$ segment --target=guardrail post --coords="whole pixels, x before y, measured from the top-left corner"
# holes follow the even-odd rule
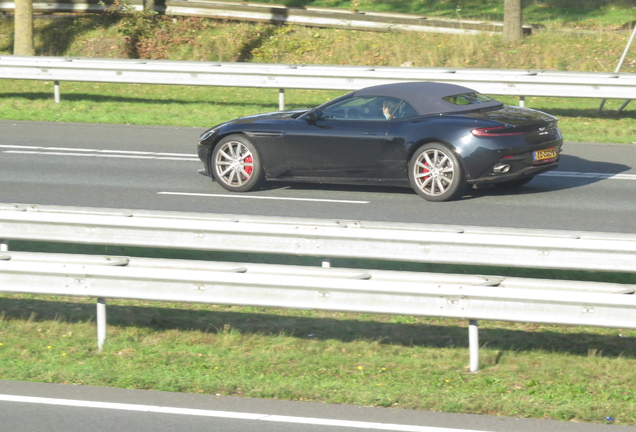
[[[106,298],[97,298],[97,336],[98,350],[101,351],[105,342],[106,338]]]
[[[285,89],[279,89],[279,110],[281,110],[281,111],[285,109]]]
[[[631,102],[631,100],[627,100],[627,102],[626,100],[617,111],[617,113],[618,113],[622,112],[627,105]]]
[[[330,258],[324,258],[322,262],[322,267],[325,268],[330,268],[331,266]]]
[[[8,240],[2,239],[0,239],[0,252],[7,252],[8,250]]]
[[[478,320],[469,320],[469,342],[470,364],[470,372],[479,372],[479,348],[478,325]]]
[[[60,102],[60,82],[58,81],[54,81],[54,100],[56,104],[59,104]]]
[[[632,33],[628,42],[624,50],[617,66],[614,72],[619,73],[628,52],[636,36],[636,26],[634,26]],[[598,109],[599,114],[602,110],[607,99],[603,99]],[[628,100],[617,112],[621,112],[629,102]]]
[[[525,96],[520,96],[519,99],[519,107],[525,107]]]

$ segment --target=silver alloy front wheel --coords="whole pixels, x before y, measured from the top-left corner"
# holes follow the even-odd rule
[[[228,190],[238,192],[243,192],[251,190],[257,187],[260,183],[263,177],[263,173],[259,155],[256,149],[250,141],[244,136],[233,135],[222,139],[215,148],[212,157],[214,176],[221,186]]]
[[[413,189],[421,196],[427,200],[432,201],[444,201],[456,198],[464,191],[465,187],[464,176],[462,167],[457,157],[451,149],[439,143],[429,143],[419,148],[412,157],[409,166],[409,176]]]

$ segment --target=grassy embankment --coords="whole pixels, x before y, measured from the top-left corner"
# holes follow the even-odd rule
[[[634,425],[636,334],[633,330],[481,322],[481,373],[466,373],[468,361],[466,323],[458,320],[214,306],[115,301],[109,303],[109,341],[103,353],[95,352],[94,307],[93,300],[6,295],[0,297],[0,378],[259,397],[594,422],[604,422],[609,415],[619,424]],[[556,13],[536,20],[551,28],[585,27],[592,35],[540,32],[516,45],[503,45],[497,37],[368,33],[255,24],[220,23],[191,19],[174,21],[161,19],[151,37],[141,34],[132,53],[141,57],[222,61],[394,65],[517,68],[613,71],[630,32],[621,29],[632,10],[622,2],[608,2],[605,7],[586,12]],[[0,118],[205,126],[244,114],[276,108],[276,91],[62,83],[63,102],[58,108],[51,100],[51,83],[1,82]],[[38,22],[38,54],[112,57],[131,56],[130,19],[94,16]],[[619,116],[594,114],[599,101],[532,99],[527,105],[559,115],[567,140],[627,142],[634,141],[634,110],[629,110]],[[437,9],[410,10],[411,2],[377,3],[396,11],[453,16],[500,18],[501,11],[489,11],[488,1],[463,1],[461,11],[451,1],[436,1]],[[329,99],[334,92],[289,91],[289,107],[311,106]],[[566,278],[636,283],[632,275],[566,274]],[[415,265],[407,270],[505,273],[506,269],[465,269]],[[0,55],[10,53],[10,21],[1,21]],[[541,2],[530,2],[526,20],[543,11]],[[110,248],[92,251],[109,254],[138,254],[128,249]],[[191,258],[225,260],[226,256],[194,254]],[[334,261],[339,268],[370,264]],[[311,4],[349,7],[346,3],[326,2]],[[634,71],[633,55],[623,70]],[[10,245],[13,250],[30,247],[17,242]],[[586,8],[592,1],[569,2]],[[416,2],[423,8],[434,2]],[[368,9],[373,3],[360,3]]]
[[[636,331],[540,325],[480,322],[481,371],[475,375],[467,372],[468,356],[466,323],[458,320],[265,309],[260,308],[109,301],[109,340],[103,352],[95,351],[94,300],[4,295],[0,301],[0,377],[8,379],[280,399],[524,417],[602,423],[610,415],[617,424],[636,425],[633,408],[636,346]]]

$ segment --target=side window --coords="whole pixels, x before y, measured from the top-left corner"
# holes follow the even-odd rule
[[[321,119],[338,120],[346,119],[347,118],[346,114],[347,110],[347,104],[351,102],[351,100],[347,100],[330,106],[323,110],[321,115]]]
[[[402,100],[391,98],[375,96],[365,96],[348,99],[325,108],[320,119],[337,120],[353,120],[376,121],[387,121],[396,110]],[[388,109],[384,106],[390,106],[388,115],[384,112]]]
[[[402,102],[397,108],[393,114],[393,118],[400,119],[410,118],[415,117],[418,115],[416,110],[406,101],[402,101]]]

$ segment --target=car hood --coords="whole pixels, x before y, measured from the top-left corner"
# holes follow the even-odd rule
[[[261,121],[274,120],[286,120],[297,117],[308,111],[308,109],[302,109],[298,110],[289,110],[272,112],[252,115],[229,121],[224,124],[248,123],[252,123]]]
[[[200,142],[208,140],[216,136],[220,132],[231,126],[233,125],[248,124],[268,124],[285,122],[290,119],[295,118],[309,111],[308,109],[302,109],[298,110],[293,110],[279,111],[253,115],[240,118],[221,123],[207,130],[200,136],[199,140]]]

